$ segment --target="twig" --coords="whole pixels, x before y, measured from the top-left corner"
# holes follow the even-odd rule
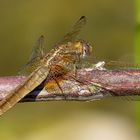
[[[139,96],[140,94],[140,70],[135,69],[125,70],[105,70],[85,69],[80,69],[82,70],[78,70],[76,76],[72,73],[72,72],[65,75],[57,78],[57,80],[63,91],[63,93],[57,85],[55,81],[53,80],[46,81],[29,94],[23,99],[22,98],[21,102],[46,101],[67,100],[74,100],[83,101],[102,99],[103,97],[114,96]],[[24,80],[28,77],[25,76],[9,76],[5,77],[0,77],[0,100],[1,100],[12,90]],[[45,86],[44,90],[42,88]]]

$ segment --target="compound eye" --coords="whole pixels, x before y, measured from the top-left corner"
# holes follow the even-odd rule
[[[90,49],[89,44],[85,44],[84,47],[84,51],[85,55],[89,55],[90,53],[89,49],[89,47]]]

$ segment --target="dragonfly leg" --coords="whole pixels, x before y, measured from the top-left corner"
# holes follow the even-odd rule
[[[62,89],[58,81],[56,80],[58,79],[54,79],[60,90],[62,94],[64,94]]]
[[[77,66],[75,62],[74,67],[74,76],[77,77]]]
[[[58,77],[63,75],[64,73],[65,75],[65,71],[62,66],[58,65],[54,65],[51,69],[51,77],[55,82],[59,88],[62,94],[63,94],[63,92],[62,88],[59,83],[59,80],[57,80]]]
[[[75,77],[77,77],[77,73],[78,65],[80,62],[80,55],[78,54],[75,55],[76,59],[76,60],[74,64],[74,73]]]

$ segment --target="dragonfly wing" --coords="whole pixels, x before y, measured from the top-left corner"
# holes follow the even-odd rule
[[[60,44],[64,44],[71,41],[75,40],[78,35],[83,27],[86,23],[86,17],[85,16],[81,16],[79,20],[75,23],[71,30],[72,31],[70,31],[64,36],[62,40],[59,41],[61,42],[58,42],[56,46],[59,46]]]
[[[44,37],[45,36],[41,35],[32,49],[32,50],[31,54],[27,63],[22,69],[21,71],[20,69],[20,75],[22,73],[26,74],[30,73],[36,69],[40,64],[40,60],[44,57],[45,53],[44,48]]]
[[[43,58],[45,54],[44,51],[44,37],[42,34],[37,41],[35,45],[32,50],[32,52],[30,56],[29,61],[30,62],[38,58],[39,56],[39,58]]]
[[[139,68],[140,66],[140,65],[136,64],[132,62],[124,61],[105,61],[105,67],[109,69],[124,69],[131,68],[131,69],[135,68]]]

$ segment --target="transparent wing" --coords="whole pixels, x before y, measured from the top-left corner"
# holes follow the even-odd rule
[[[27,63],[21,71],[20,69],[20,74],[22,73],[27,74],[31,72],[36,69],[40,64],[41,66],[40,61],[43,57],[44,57],[45,53],[43,45],[44,41],[44,36],[40,36],[40,37],[37,41],[35,45],[32,50],[32,52],[29,59]],[[75,40],[78,35],[85,24],[86,22],[86,17],[84,16],[82,16],[74,25],[71,30],[71,31],[66,34],[61,41],[60,41],[54,46],[56,47],[62,44],[64,44],[71,41]]]
[[[135,69],[140,68],[140,65],[138,64],[133,63],[135,62],[131,63],[133,62],[118,61],[114,61],[110,60],[111,61],[105,61],[105,67],[109,69],[129,69],[127,68],[131,69]]]
[[[31,54],[27,63],[20,71],[19,74],[26,74],[30,73],[36,69],[39,65],[41,65],[40,61],[44,56],[45,54],[44,47],[43,43],[44,45],[44,37],[45,36],[41,35],[38,40],[37,40],[35,45],[32,50]]]
[[[83,27],[86,23],[86,17],[85,16],[81,16],[79,20],[75,23],[71,30],[72,31],[70,31],[64,36],[62,40],[60,40],[60,42],[56,43],[58,44],[54,46],[59,46],[60,44],[64,44],[71,41],[75,40],[78,35]]]
[[[43,58],[44,54],[45,54],[44,51],[44,45],[43,47],[44,41],[44,37],[42,34],[37,41],[34,47],[33,47],[31,55],[29,59],[29,62],[34,60],[38,58]]]

